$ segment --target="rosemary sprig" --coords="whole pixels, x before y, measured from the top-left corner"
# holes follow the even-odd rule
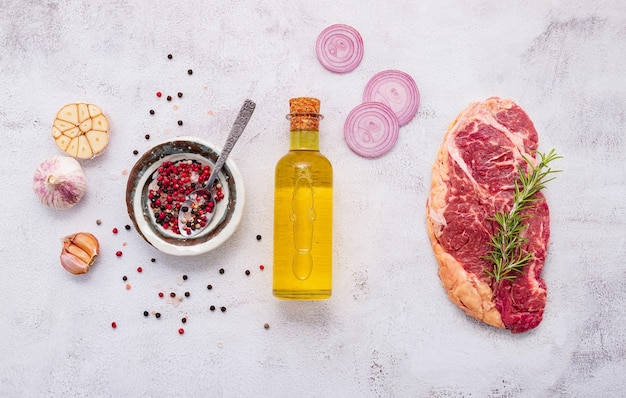
[[[490,219],[498,224],[498,229],[492,236],[489,244],[492,248],[485,257],[493,263],[493,270],[485,270],[497,283],[503,280],[513,280],[523,272],[523,268],[533,259],[533,253],[524,253],[522,247],[527,240],[521,235],[527,226],[525,222],[529,215],[523,212],[532,207],[534,203],[542,199],[536,195],[546,184],[554,179],[551,175],[562,170],[554,170],[549,167],[549,163],[562,157],[557,155],[553,148],[548,154],[537,153],[540,159],[538,165],[534,166],[530,159],[524,157],[530,168],[527,173],[522,165],[518,165],[519,177],[515,184],[515,193],[512,207],[509,212],[502,211],[498,212]]]

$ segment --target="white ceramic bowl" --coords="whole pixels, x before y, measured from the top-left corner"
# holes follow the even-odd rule
[[[165,229],[156,223],[148,198],[148,186],[158,174],[157,170],[164,161],[195,160],[203,164],[208,164],[213,167],[219,155],[219,149],[210,143],[194,137],[178,137],[157,145],[143,154],[130,171],[126,191],[126,200],[128,213],[137,231],[147,242],[164,253],[180,256],[192,256],[209,252],[223,243],[233,234],[241,220],[245,201],[245,191],[242,177],[232,158],[228,159],[218,175],[218,180],[222,185],[223,199],[216,204],[213,218],[203,231],[194,237],[186,237]]]

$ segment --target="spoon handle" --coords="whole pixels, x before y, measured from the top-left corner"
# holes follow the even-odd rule
[[[242,106],[232,127],[226,142],[216,162],[212,173],[206,185],[210,190],[218,174],[234,146],[242,134],[250,119],[255,109],[256,105],[253,101],[247,99]]]

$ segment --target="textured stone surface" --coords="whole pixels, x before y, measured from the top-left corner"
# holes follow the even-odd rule
[[[451,1],[321,1],[317,2],[237,1],[8,1],[0,1],[0,133],[2,137],[0,172],[6,209],[18,211],[0,222],[3,304],[0,308],[0,396],[154,396],[459,397],[622,396],[626,390],[626,287],[626,141],[622,130],[626,116],[626,7],[622,1],[477,2]],[[426,235],[424,209],[431,167],[448,123],[470,102],[494,95],[511,98],[528,112],[540,133],[540,150],[555,148],[565,157],[558,165],[565,171],[545,190],[552,214],[552,235],[543,275],[549,288],[545,317],[539,328],[520,336],[497,330],[467,318],[447,300],[436,273],[437,267]],[[131,153],[177,135],[198,135],[221,145],[243,100],[249,97],[258,103],[254,117],[232,155],[246,180],[247,208],[240,228],[224,246],[207,255],[185,260],[160,254],[123,225],[129,223],[124,201],[126,174],[137,158]],[[273,167],[287,149],[288,99],[295,96],[314,96],[322,100],[321,147],[335,167],[335,273],[333,298],[325,302],[280,302],[271,297],[271,266]],[[50,136],[50,126],[58,109],[75,100],[98,104],[110,118],[111,142],[104,155],[83,163],[90,187],[83,201],[67,212],[52,211],[39,204],[30,187],[34,170],[45,157],[60,154]],[[347,113],[361,101],[362,88],[371,76],[384,69],[400,69],[414,76],[423,96],[417,118],[401,129],[397,147],[381,159],[365,160],[349,151],[341,130]],[[359,30],[366,46],[362,65],[347,75],[330,74],[316,61],[314,46],[318,33],[332,23],[348,23]],[[61,236],[81,230],[97,234],[103,251],[91,273],[77,278],[64,272],[58,262]],[[158,291],[192,294],[180,302],[157,298]],[[172,102],[155,98],[156,90],[175,96]],[[162,318],[142,316],[144,310],[162,312]],[[226,313],[209,311],[211,305],[228,307]],[[124,274],[133,288],[125,290]]]

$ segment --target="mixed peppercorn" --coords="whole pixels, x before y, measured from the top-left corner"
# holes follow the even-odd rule
[[[196,195],[190,198],[193,201],[190,206],[183,206],[188,196],[195,190],[202,187],[210,177],[211,169],[210,165],[204,165],[194,160],[183,160],[175,162],[166,161],[157,169],[156,176],[148,194],[149,204],[157,224],[163,228],[177,234],[190,235],[193,231],[206,226],[207,222],[206,214],[214,212],[214,204],[224,199],[224,195],[221,184],[217,183],[213,185],[213,201],[206,195]],[[182,232],[178,222],[180,212],[184,212],[184,223]]]

